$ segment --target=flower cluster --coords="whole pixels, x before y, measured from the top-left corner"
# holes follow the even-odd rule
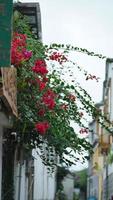
[[[39,122],[35,124],[35,127],[38,132],[42,135],[44,135],[49,127],[49,123],[45,121],[43,122]]]
[[[35,80],[39,87],[39,90],[42,91],[44,90],[46,86],[46,82],[44,82],[43,78],[41,81],[39,78],[35,78],[37,79]]]
[[[48,71],[46,67],[47,67],[45,61],[43,60],[38,60],[34,63],[36,64],[32,67],[32,71],[43,76],[44,74],[45,76],[48,72]]]
[[[89,75],[86,76],[86,80],[90,80],[88,79],[93,80],[95,79],[98,83],[99,80],[99,77],[97,77],[94,75],[89,74]]]
[[[53,109],[55,106],[55,96],[56,96],[54,92],[50,89],[46,91],[42,98],[43,103],[48,107],[46,108]]]
[[[45,116],[45,113],[50,110],[53,110],[55,106],[56,105],[55,100],[56,95],[51,88],[47,86],[48,80],[48,78],[46,76],[48,72],[46,62],[43,60],[39,59],[35,61],[35,64],[31,69],[34,75],[34,80],[30,81],[31,84],[35,85],[37,84],[39,88],[40,94],[41,94],[38,106],[39,112],[38,110],[38,115],[42,117]],[[35,127],[39,134],[44,135],[50,126],[48,121],[44,121],[40,122],[37,122],[35,125]],[[41,107],[39,106],[43,107],[43,108],[39,108]],[[45,108],[44,110],[44,106]]]
[[[59,64],[61,64],[67,61],[67,58],[62,54],[57,52],[53,52],[50,56],[49,58],[50,60],[54,60],[59,62]]]
[[[31,58],[32,54],[32,52],[27,50],[26,47],[27,43],[26,45],[26,35],[24,34],[14,33],[14,34],[11,47],[11,63],[16,66],[20,64],[25,61],[29,60]]]

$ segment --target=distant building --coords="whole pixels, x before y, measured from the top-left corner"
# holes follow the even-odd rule
[[[62,182],[63,186],[63,191],[66,196],[68,200],[73,200],[74,196],[74,177],[75,176],[71,175],[71,173],[68,173],[64,178]]]
[[[107,59],[106,62],[106,71],[104,85],[103,95],[104,103],[104,112],[108,120],[111,120],[109,121],[113,122],[113,59]],[[113,164],[110,164],[109,165],[108,158],[109,152],[107,152],[106,158],[104,163],[103,176],[103,200],[106,200],[107,198],[111,200],[113,196]],[[113,136],[106,131],[106,135],[108,135],[109,143],[109,151],[111,151],[113,143]],[[111,131],[113,129],[112,127]],[[113,163],[113,161],[111,162]]]
[[[97,199],[98,200],[106,200],[110,199],[111,200],[113,197],[113,164],[110,164],[109,165],[108,159],[109,155],[109,151],[113,152],[112,148],[113,144],[113,136],[103,127],[98,123],[98,118],[91,122],[89,126],[89,127],[94,131],[90,133],[89,138],[90,141],[93,146],[93,151],[94,151],[93,155],[91,155],[89,163],[88,174],[88,179],[87,196],[89,200],[92,197]],[[113,59],[107,59],[106,62],[106,71],[105,80],[103,86],[103,97],[102,104],[97,104],[98,109],[100,109],[106,118],[112,122],[113,122]],[[106,121],[106,125],[110,128],[108,122],[108,125]],[[111,126],[111,131],[113,131],[113,129]],[[113,159],[112,162],[113,163]]]
[[[39,149],[37,150],[33,150],[34,164],[34,189],[33,194],[34,192],[34,199],[32,200],[53,200],[55,199],[56,187],[56,167],[53,173],[48,172],[48,167],[44,165],[42,160],[38,154],[37,155],[37,151],[39,152],[40,150]]]
[[[36,39],[40,40],[41,42],[42,40],[42,35],[41,20],[41,16],[40,7],[39,3],[22,3],[18,2],[20,3],[16,3],[14,7],[15,8],[13,9],[18,11],[23,15],[27,16],[29,24],[33,33],[34,33]]]
[[[94,152],[90,158],[89,163],[88,174],[87,191],[87,196],[89,199],[93,197],[94,198],[97,200],[101,200],[102,199],[103,185],[103,176],[104,158],[104,154],[105,156],[108,150],[109,144],[109,139],[108,135],[105,134],[105,130],[102,128],[98,122],[98,119],[94,119],[89,125],[89,127],[92,131],[93,130],[89,135],[89,140],[93,147],[93,150]],[[104,107],[103,102],[100,102],[102,103],[96,104],[97,109],[101,110],[103,112]]]

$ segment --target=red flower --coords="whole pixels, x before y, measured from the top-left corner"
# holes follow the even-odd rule
[[[50,110],[54,108],[55,106],[55,101],[52,99],[50,99],[47,105],[48,105],[48,107]]]
[[[44,75],[48,73],[48,71],[45,67],[35,66],[33,68],[32,66],[32,71],[38,74]]]
[[[45,135],[45,134],[49,127],[50,127],[48,122],[44,121],[45,122],[39,122],[35,124],[35,126],[36,130],[40,133],[38,134],[44,135]]]
[[[59,62],[59,64],[63,64],[62,63],[67,61],[67,58],[62,54],[57,52],[53,52],[51,56],[50,55],[49,59],[54,60]]]
[[[17,50],[16,49],[12,49],[11,52],[11,63],[15,65],[17,65],[21,63],[24,59],[23,54]]]
[[[43,60],[38,60],[34,63],[36,64],[32,67],[32,71],[39,74],[43,76],[48,73],[48,71],[46,67],[46,62]]]
[[[40,91],[44,90],[46,86],[46,83],[42,82],[40,82],[39,87]]]
[[[37,82],[39,86],[39,90],[42,91],[44,88],[45,90],[46,84],[46,83],[41,81],[39,78],[36,78],[36,82]]]
[[[43,82],[46,82],[44,83],[48,82],[48,78],[44,77],[43,78]]]
[[[44,109],[40,109],[38,113],[40,116],[44,116],[45,112],[45,110]]]
[[[55,96],[56,96],[54,92],[53,91],[49,89],[49,91],[48,89],[44,95],[43,94],[42,100],[49,109],[53,109],[55,106]]]
[[[32,52],[31,51],[27,51],[26,46],[27,46],[26,39],[26,35],[22,34],[14,33],[14,34],[11,47],[11,63],[15,65],[18,65],[22,63],[22,62],[27,60],[31,58],[32,54]]]
[[[44,97],[53,98],[53,100],[56,96],[56,94],[50,89],[48,89],[44,95]]]
[[[38,74],[43,75],[47,74],[48,72],[48,71],[45,67],[41,66],[34,66],[33,68],[32,66],[32,71]]]

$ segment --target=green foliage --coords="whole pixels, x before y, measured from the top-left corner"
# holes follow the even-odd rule
[[[48,49],[53,49],[51,50],[55,49],[54,50],[64,49],[65,53],[66,52],[74,51],[86,54],[89,56],[94,56],[99,58],[104,59],[107,57],[105,56],[101,55],[103,54],[94,53],[96,52],[91,52],[84,48],[80,48],[75,46],[73,46],[69,44],[70,45],[58,44],[54,43],[49,46],[47,45],[44,46]]]
[[[16,132],[20,135],[20,140],[25,144],[26,148],[31,149],[39,147],[41,151],[41,156],[43,163],[49,166],[55,166],[56,164],[55,155],[59,156],[61,162],[63,162],[68,166],[76,163],[80,159],[75,156],[77,152],[83,156],[83,161],[85,161],[83,153],[84,150],[88,151],[92,154],[92,147],[89,143],[85,138],[80,138],[77,133],[71,125],[71,121],[83,128],[88,129],[84,124],[80,114],[81,109],[87,113],[94,118],[94,119],[98,117],[98,121],[107,128],[104,121],[107,120],[95,106],[90,97],[85,90],[81,88],[79,84],[69,84],[65,82],[57,71],[57,65],[54,71],[55,64],[52,63],[52,70],[50,70],[47,76],[48,80],[47,87],[42,91],[39,90],[39,86],[29,82],[34,80],[39,77],[30,69],[34,64],[34,62],[38,59],[46,60],[46,62],[49,62],[48,50],[55,50],[63,48],[67,53],[71,50],[87,53],[88,55],[97,56],[100,58],[104,58],[102,55],[87,51],[83,49],[74,47],[54,44],[49,47],[46,44],[45,46],[39,41],[35,39],[31,32],[27,22],[25,18],[16,12],[14,15],[14,31],[21,33],[27,34],[27,50],[32,50],[32,55],[31,59],[24,62],[20,64],[17,68],[18,105],[19,118],[15,119],[14,128]],[[46,110],[43,120],[49,121],[50,125],[49,131],[43,137],[38,134],[35,128],[35,123],[42,120],[42,117],[38,113],[38,108],[37,103],[40,107],[40,102],[43,95],[47,88],[51,88],[57,97],[55,103],[56,104],[54,110],[48,110],[44,107]],[[45,151],[43,148],[43,143],[47,144],[46,145],[47,156],[45,156]],[[70,94],[72,94],[78,99],[73,101],[70,97]],[[63,103],[66,106],[65,109],[61,109]],[[72,150],[70,151],[66,150],[69,148]],[[69,155],[68,159],[65,155]],[[74,152],[75,154],[71,153]]]
[[[18,11],[15,10],[13,16],[13,30],[14,32],[18,32],[24,34],[28,34],[26,35],[31,36],[32,34],[32,33],[28,24],[28,20],[26,16],[21,15]]]
[[[111,164],[113,163],[113,151],[110,149],[108,154],[107,161],[110,165]]]
[[[81,191],[86,191],[87,185],[87,169],[86,169],[79,171],[75,173],[75,187],[77,187],[81,189]]]
[[[65,176],[69,173],[70,173],[69,170],[62,166],[58,166],[57,169],[57,175],[56,176],[57,180],[56,178],[57,182],[57,192],[59,190],[63,190],[62,182]]]
[[[57,198],[55,199],[60,200],[66,200],[67,199],[64,193],[63,192],[63,187],[62,182],[65,177],[69,172],[70,174],[69,170],[62,166],[58,166],[57,168],[56,181],[57,182],[56,195]]]

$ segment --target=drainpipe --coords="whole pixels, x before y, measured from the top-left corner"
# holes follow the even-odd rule
[[[20,153],[20,159],[19,172],[19,176],[17,177],[19,177],[18,190],[18,200],[22,200],[20,199],[21,187],[21,179],[22,165],[22,152],[23,150],[21,148]]]
[[[0,124],[0,200],[1,200],[2,188],[2,150],[3,152],[2,148],[2,144],[3,140],[2,142],[3,137],[2,139],[3,131],[3,130]]]
[[[109,196],[108,189],[108,164],[106,162],[106,200],[108,200],[108,194]]]
[[[44,195],[45,187],[44,189],[45,186],[44,181],[44,177],[45,173],[44,175],[45,169],[44,163],[43,165],[43,178],[42,176],[43,182],[43,187],[42,185],[43,189],[43,198],[44,200]]]

